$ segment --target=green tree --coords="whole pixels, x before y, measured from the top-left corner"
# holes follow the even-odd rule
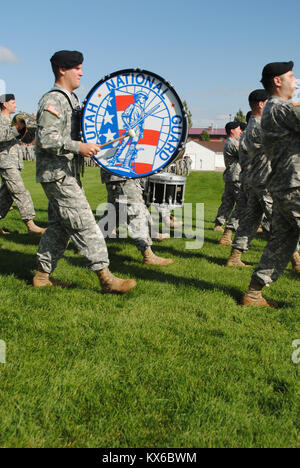
[[[201,134],[200,136],[200,140],[203,141],[210,141],[210,136],[208,132],[204,130]]]
[[[246,122],[246,117],[241,109],[239,109],[239,110],[236,114],[234,118],[234,121],[237,122]]]
[[[193,126],[192,117],[192,113],[188,107],[186,100],[185,102],[184,100],[183,105],[184,109],[187,115],[188,124],[188,128],[191,128]]]

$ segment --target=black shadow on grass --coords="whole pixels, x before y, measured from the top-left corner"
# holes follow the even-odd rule
[[[18,252],[7,250],[2,248],[0,251],[0,271],[1,275],[13,275],[29,284],[32,284],[32,275],[31,271],[36,268],[36,259],[35,255]]]
[[[234,287],[223,286],[217,283],[212,283],[199,279],[191,279],[184,277],[175,275],[167,271],[168,267],[149,267],[141,265],[137,267],[136,260],[131,257],[120,253],[121,248],[118,246],[110,246],[109,250],[110,258],[110,269],[115,274],[125,274],[137,280],[154,281],[162,283],[169,283],[173,285],[183,285],[194,288],[213,291],[217,289],[233,297],[239,302],[241,298],[241,291]],[[84,266],[84,259],[79,257],[77,258],[67,258],[68,262],[75,266]],[[129,264],[124,262],[131,262]]]
[[[36,255],[28,254],[21,252],[17,252],[4,249],[0,249],[0,275],[5,276],[13,275],[20,280],[25,281],[28,285],[32,286],[32,280],[33,278],[32,271],[35,271],[37,266]],[[84,289],[81,285],[72,281],[72,283],[69,289],[73,289],[77,288]]]

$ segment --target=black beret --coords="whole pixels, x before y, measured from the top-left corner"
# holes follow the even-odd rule
[[[245,130],[247,126],[247,123],[245,122],[240,122],[240,127],[243,132]]]
[[[261,83],[265,80],[273,78],[276,76],[280,76],[292,70],[294,65],[294,64],[293,60],[289,62],[275,62],[267,64],[264,68],[262,74],[262,78]]]
[[[232,121],[234,122],[231,122],[227,123],[225,127],[225,132],[226,130],[227,135],[230,135],[230,131],[234,129],[235,129],[240,126],[240,122]]]
[[[248,97],[249,103],[256,102],[266,101],[269,97],[268,93],[263,89],[258,89],[253,91],[252,91]]]
[[[5,103],[10,101],[11,100],[15,100],[15,96],[12,94],[4,94],[0,96],[0,103]]]
[[[81,52],[75,51],[71,51],[63,50],[57,52],[52,56],[50,60],[51,64],[55,65],[62,68],[69,69],[73,68],[83,63],[83,55]]]

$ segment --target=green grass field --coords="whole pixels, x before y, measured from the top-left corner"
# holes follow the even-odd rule
[[[84,267],[84,259],[76,254],[71,245],[59,263],[54,277],[74,283],[72,289],[50,288],[35,290],[31,286],[39,237],[28,235],[16,209],[0,224],[13,232],[10,236],[1,236],[0,263],[0,340],[5,340],[7,348],[6,364],[0,364],[0,447],[179,447],[300,447],[300,366],[292,363],[292,340],[300,339],[299,280],[289,267],[278,282],[265,291],[265,296],[280,302],[281,308],[277,310],[265,308],[241,308],[239,302],[248,285],[253,269],[258,262],[265,242],[262,237],[255,239],[250,250],[244,257],[251,267],[247,269],[229,269],[224,266],[231,248],[218,246],[219,233],[211,231],[223,188],[222,173],[193,173],[188,180],[186,202],[205,202],[205,243],[201,250],[185,250],[185,239],[171,239],[154,246],[155,253],[174,258],[174,265],[163,268],[142,266],[140,254],[130,240],[108,240],[112,270],[115,274],[136,279],[139,285],[126,296],[100,295],[97,277]],[[35,184],[35,163],[26,163],[23,175],[25,183],[31,192],[37,212],[36,222],[47,226],[47,201],[40,185]],[[100,184],[98,169],[88,168],[83,182],[87,196],[93,209],[106,200],[105,187]]]

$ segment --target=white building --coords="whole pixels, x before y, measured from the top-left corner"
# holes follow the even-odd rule
[[[192,170],[207,171],[215,171],[216,169],[220,169],[224,168],[224,161],[223,154],[217,153],[207,148],[200,143],[192,140],[192,141],[187,142],[186,146],[185,155],[190,157],[192,161]]]

